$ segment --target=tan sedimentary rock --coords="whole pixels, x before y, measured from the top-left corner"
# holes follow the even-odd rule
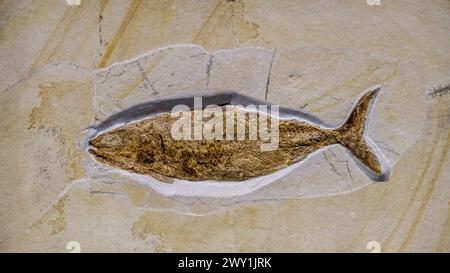
[[[370,6],[364,1],[238,1],[82,1],[81,6],[68,6],[65,1],[0,1],[1,121],[0,251],[67,252],[66,244],[73,240],[80,242],[82,252],[207,252],[320,252],[368,252],[367,242],[378,241],[382,252],[450,252],[449,116],[450,95],[424,95],[438,85],[446,86],[450,80],[450,3],[446,1],[380,1],[382,5]],[[163,196],[150,188],[114,174],[103,177],[89,177],[89,188],[78,160],[87,153],[75,149],[76,135],[89,124],[94,113],[101,119],[136,103],[154,98],[134,81],[143,81],[135,64],[124,67],[130,78],[119,78],[113,69],[111,79],[102,86],[96,81],[96,89],[90,84],[93,70],[88,72],[78,89],[65,84],[86,68],[60,66],[50,71],[46,65],[66,61],[91,69],[125,61],[155,49],[179,43],[192,43],[202,45],[210,52],[232,48],[257,47],[276,50],[267,97],[270,102],[307,111],[336,126],[343,121],[361,90],[376,83],[386,83],[373,108],[368,134],[394,166],[389,183],[367,184],[342,147],[337,145],[316,154],[280,180],[247,196],[248,202],[230,207],[220,200]],[[261,57],[231,59],[215,57],[210,70],[209,90],[236,89],[249,96],[263,98],[268,72],[259,68]],[[201,77],[190,77],[177,71],[173,81],[168,64],[180,67],[182,58],[172,58],[170,53],[149,63],[141,62],[149,78],[163,96],[188,94],[192,90],[207,90]],[[382,58],[361,58],[346,50],[325,52],[319,48],[359,49],[381,57],[392,56],[391,63]],[[284,49],[312,47],[317,50],[289,52]],[[398,58],[418,64],[412,67],[396,62]],[[317,198],[297,198],[313,192]],[[195,66],[184,66],[183,71],[193,71]],[[30,115],[33,111],[36,115],[30,128]],[[197,68],[206,74],[206,64]],[[225,54],[235,57],[239,50]],[[232,65],[230,73],[223,71]]]

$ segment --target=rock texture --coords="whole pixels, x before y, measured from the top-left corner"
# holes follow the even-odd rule
[[[0,251],[46,251],[67,252],[66,245],[69,241],[79,241],[82,252],[143,251],[150,252],[185,251],[325,251],[365,252],[368,241],[378,241],[383,252],[450,251],[450,194],[449,175],[450,117],[448,92],[436,92],[438,86],[447,86],[450,81],[450,4],[446,1],[381,1],[381,6],[369,6],[363,1],[203,1],[82,1],[81,6],[69,6],[63,1],[1,1],[0,6],[0,109],[3,119],[1,123]],[[262,187],[248,187],[245,195],[228,198],[163,195],[139,181],[103,170],[89,170],[84,144],[86,127],[139,101],[208,91],[237,90],[247,95],[314,114],[331,125],[340,124],[349,112],[356,96],[374,84],[382,84],[383,88],[370,119],[368,132],[394,168],[389,183],[370,183],[353,164],[345,150],[337,146],[315,155],[289,173]]]
[[[242,48],[209,52],[197,45],[184,45],[167,46],[96,71],[95,84],[93,127],[97,125],[106,118],[139,103],[182,96],[196,96],[232,91],[308,113],[320,118],[327,127],[338,127],[344,122],[363,93],[377,85],[381,88],[379,97],[371,109],[365,135],[380,149],[379,153],[387,162],[385,170],[390,169],[422,135],[425,118],[425,95],[419,66],[407,61],[390,57],[383,57],[359,50],[351,49],[301,48],[274,50],[258,48]],[[290,197],[329,195],[352,191],[368,185],[372,182],[342,146],[337,145],[310,155],[310,159],[294,165],[271,177],[253,180],[234,185],[214,184],[195,185],[175,182],[173,186],[163,185],[157,181],[141,177],[129,176],[125,178],[112,168],[99,167],[90,156],[85,156],[87,178],[102,178],[120,183],[131,179],[149,185],[158,192],[167,195],[177,195],[177,205],[169,208],[185,212],[185,204],[198,203],[198,199],[205,196],[232,197],[227,199],[201,201],[209,211],[245,201],[270,200]],[[86,146],[91,134],[89,130],[82,137]],[[188,205],[188,212],[196,211],[195,207]],[[178,196],[191,196],[188,202]],[[408,92],[416,92],[417,96],[408,96]],[[157,208],[161,205],[148,204]]]

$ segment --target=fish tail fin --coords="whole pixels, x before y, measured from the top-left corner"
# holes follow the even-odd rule
[[[382,156],[376,153],[374,144],[370,143],[369,139],[364,137],[369,110],[376,96],[382,88],[378,86],[371,89],[360,98],[350,115],[342,126],[336,129],[338,143],[345,147],[365,166],[368,173],[374,180],[381,181],[386,181],[389,177],[389,170],[384,167]]]

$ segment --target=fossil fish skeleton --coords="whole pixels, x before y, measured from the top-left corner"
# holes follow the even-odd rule
[[[90,138],[88,151],[96,160],[104,164],[133,173],[151,176],[162,182],[169,182],[175,179],[191,181],[241,181],[274,173],[302,160],[317,151],[336,144],[344,146],[367,175],[375,181],[386,181],[389,177],[389,169],[382,156],[367,136],[365,129],[371,105],[381,88],[376,87],[368,90],[356,103],[348,118],[339,127],[331,127],[311,115],[287,108],[279,108],[280,114],[278,118],[279,139],[278,148],[270,151],[262,151],[259,146],[264,142],[260,139],[252,140],[225,139],[197,140],[174,139],[171,134],[171,128],[178,119],[170,112],[174,105],[184,104],[193,109],[192,104],[193,98],[178,98],[140,104],[116,114],[94,127],[96,133]],[[233,93],[202,97],[205,104],[214,104],[218,107],[256,105],[266,103]],[[235,111],[243,111],[246,123],[250,114],[243,108],[236,107]],[[259,113],[259,118],[266,114]]]

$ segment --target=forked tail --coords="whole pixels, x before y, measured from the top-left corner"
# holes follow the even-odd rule
[[[389,171],[387,167],[383,162],[381,154],[377,153],[374,144],[370,143],[370,140],[364,136],[370,107],[381,88],[377,87],[370,90],[359,100],[346,121],[343,125],[335,130],[337,142],[347,148],[368,170],[370,175],[376,180],[381,181],[386,181],[389,177]]]

